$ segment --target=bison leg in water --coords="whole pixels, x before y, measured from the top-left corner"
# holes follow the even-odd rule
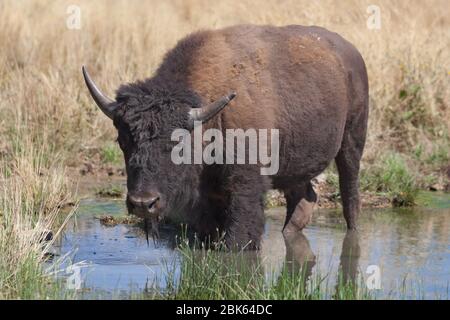
[[[314,204],[316,203],[317,197],[310,182],[293,187],[284,190],[284,194],[286,199],[287,214],[283,230],[283,233],[296,232],[303,229],[310,221],[312,216]]]
[[[226,189],[229,195],[229,199],[227,207],[225,210],[226,217],[225,228],[225,240],[228,247],[240,249],[244,248],[249,249],[258,249],[264,228],[265,217],[264,216],[264,193],[268,190],[270,185],[266,176],[260,175],[259,168],[242,165],[234,165],[227,180],[227,185]]]

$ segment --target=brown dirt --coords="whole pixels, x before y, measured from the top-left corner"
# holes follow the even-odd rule
[[[318,202],[317,204],[319,208],[336,208],[341,207],[340,197],[333,187],[323,181],[322,183],[314,185],[314,189],[318,195]],[[361,202],[362,208],[383,208],[393,206],[390,200],[387,196],[368,192],[360,192]]]
[[[73,182],[74,188],[77,192],[78,196],[82,198],[99,196],[108,197],[108,187],[112,186],[121,188],[125,194],[126,186],[126,178],[124,169],[120,166],[115,166],[85,162],[80,167],[70,167],[68,171],[68,175]],[[337,208],[341,206],[340,200],[338,194],[332,185],[327,184],[324,178],[313,181],[314,189],[318,195],[318,201],[317,206],[320,208]],[[380,208],[392,206],[391,202],[388,197],[381,195],[368,192],[361,192],[361,202],[363,208]],[[276,190],[272,190],[267,193],[266,203],[266,207],[285,206],[285,200],[283,194]],[[111,192],[111,196],[116,198],[121,196],[117,195],[116,192]]]
[[[126,177],[123,172],[123,169],[118,167],[98,165],[89,165],[90,169],[89,171],[85,171],[87,166],[84,164],[79,167],[70,167],[67,169],[67,173],[72,183],[73,191],[81,198],[97,196],[100,190],[109,186],[120,186],[124,190],[126,190]],[[104,195],[108,195],[106,191]]]

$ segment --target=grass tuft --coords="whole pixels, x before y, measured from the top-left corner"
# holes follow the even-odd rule
[[[45,157],[30,144],[26,144],[16,153],[13,162],[0,161],[0,289],[0,299],[44,299],[61,297],[58,284],[45,273],[43,265],[52,242],[50,235],[57,235],[64,224],[61,220],[62,208],[69,198],[66,179],[63,168],[59,166],[45,166]]]
[[[114,144],[110,143],[112,144],[107,144],[102,148],[101,153],[101,158],[104,163],[109,164],[114,164],[116,165],[121,163],[123,159],[123,155],[120,149],[117,145],[118,144]]]
[[[377,163],[361,172],[361,185],[363,190],[369,190],[383,193],[387,193],[390,197],[394,206],[409,206],[414,205],[416,197],[418,193],[418,187],[416,183],[416,178],[402,156],[395,153],[391,153],[381,158]]]

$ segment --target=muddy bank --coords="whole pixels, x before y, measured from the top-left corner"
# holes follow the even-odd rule
[[[339,194],[334,187],[327,183],[325,174],[322,174],[313,180],[312,179],[313,187],[318,197],[316,208],[329,208],[329,209],[342,207]],[[362,208],[387,208],[392,206],[392,202],[388,196],[384,194],[377,194],[370,192],[360,192],[361,202]],[[283,193],[276,190],[270,190],[266,197],[266,206],[269,208],[281,206],[285,206],[286,202]]]
[[[68,169],[69,176],[73,184],[73,191],[81,198],[90,198],[94,197],[109,198],[124,198],[126,191],[126,177],[123,168],[105,165],[95,165],[86,163],[80,167]],[[332,185],[328,184],[325,173],[312,180],[314,189],[318,196],[318,201],[316,206],[319,208],[338,208],[341,206],[339,194]],[[384,208],[393,206],[391,201],[387,195],[368,192],[361,192],[361,200],[363,208]],[[285,206],[286,202],[282,193],[276,190],[270,190],[266,196],[266,208]]]
[[[72,182],[73,190],[80,199],[96,197],[105,198],[125,198],[126,190],[126,174],[122,164],[114,164],[103,163],[97,156],[92,160],[85,159],[81,165],[69,167],[67,171],[69,177]],[[327,173],[323,173],[312,180],[314,189],[318,196],[318,201],[315,208],[341,208],[341,203],[340,195],[336,183],[332,184]],[[395,199],[386,193],[360,190],[361,204],[363,208],[388,208],[394,206]],[[450,166],[443,169],[447,178],[443,180],[438,184],[431,184],[420,189],[420,193],[431,191],[439,193],[444,192],[448,193],[450,189]],[[270,190],[266,196],[266,207],[269,208],[281,206],[285,206],[286,202],[282,193],[276,190]],[[424,205],[420,196],[414,201],[416,205]]]

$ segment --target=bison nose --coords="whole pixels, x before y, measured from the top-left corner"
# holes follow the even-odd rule
[[[128,195],[129,200],[133,205],[137,207],[141,207],[149,209],[153,208],[160,198],[159,194],[145,195],[132,195]]]

